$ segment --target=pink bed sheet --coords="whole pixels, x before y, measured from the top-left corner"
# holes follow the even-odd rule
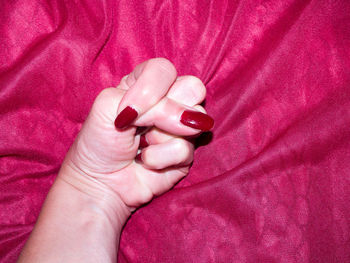
[[[113,86],[138,63],[153,57],[166,57],[175,64],[180,75],[191,74],[198,76],[207,86],[206,110],[217,120],[213,132],[201,137],[190,174],[173,189],[137,211],[127,223],[122,235],[118,257],[119,262],[350,262],[350,1],[300,0],[240,1],[210,0],[133,1],[129,0],[43,1],[0,1],[0,262],[15,262],[36,220],[41,206],[65,155],[86,117],[96,95],[105,87]]]

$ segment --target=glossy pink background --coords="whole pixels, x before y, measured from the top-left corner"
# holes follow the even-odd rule
[[[99,91],[108,86],[116,86],[122,76],[130,72],[136,64],[153,57],[167,57],[174,63],[181,75],[192,74],[201,78],[208,88],[206,110],[217,120],[212,136],[204,136],[199,143],[208,145],[197,149],[193,166],[189,175],[172,190],[136,212],[128,222],[122,235],[119,254],[119,262],[350,262],[350,256],[350,30],[350,1],[305,0],[235,1],[224,0],[170,1],[111,1],[53,1],[20,0],[16,1],[1,1],[0,38],[0,262],[14,262],[33,227],[44,199],[58,171],[64,156],[86,117],[93,101]]]

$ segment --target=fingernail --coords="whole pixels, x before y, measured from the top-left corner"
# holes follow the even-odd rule
[[[115,127],[119,129],[122,129],[127,127],[137,118],[138,114],[136,110],[129,106],[128,106],[122,111],[121,111],[115,120]]]
[[[197,129],[204,131],[208,131],[212,128],[214,124],[214,120],[208,115],[201,112],[185,110],[181,116],[181,123],[192,128]]]
[[[136,155],[135,160],[137,163],[142,163],[143,162],[142,159],[141,153],[140,153]]]
[[[146,139],[146,137],[144,134],[140,136],[140,140],[139,147],[142,148],[148,147],[149,145]]]

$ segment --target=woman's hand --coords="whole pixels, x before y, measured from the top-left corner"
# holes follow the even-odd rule
[[[123,79],[117,88],[104,89],[97,98],[87,119],[65,159],[58,176],[47,197],[36,225],[20,257],[19,262],[116,262],[116,255],[121,229],[133,210],[152,199],[153,195],[158,195],[168,190],[187,173],[193,158],[193,145],[181,136],[192,136],[209,129],[213,126],[213,121],[198,104],[202,102],[205,96],[205,87],[197,78],[188,76],[177,78],[174,66],[166,59],[152,59],[136,67],[134,71]],[[151,128],[145,135],[136,134],[137,126]],[[143,150],[137,156],[140,146]]]
[[[117,88],[110,88],[103,90],[97,98],[88,117],[67,156],[61,170],[71,169],[71,173],[60,173],[59,177],[83,191],[102,191],[103,196],[112,202],[119,199],[131,210],[151,200],[154,195],[158,195],[168,190],[186,174],[193,159],[193,145],[180,136],[193,136],[212,127],[213,121],[199,104],[204,100],[206,91],[204,86],[199,79],[191,76],[178,77],[175,68],[168,60],[158,58],[147,61],[137,66],[132,73],[124,77]],[[154,127],[142,138],[150,144],[137,156],[138,149],[140,145],[140,136],[136,132],[136,126]]]

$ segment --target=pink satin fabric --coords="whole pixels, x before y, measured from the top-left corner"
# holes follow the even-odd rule
[[[153,57],[166,57],[174,63],[180,75],[191,74],[198,76],[207,85],[206,109],[216,122],[213,133],[203,135],[199,141],[194,163],[188,176],[173,189],[133,214],[122,234],[118,259],[122,262],[350,262],[350,1],[305,0],[235,1],[222,0],[198,1],[128,0],[44,1],[23,0],[19,1],[2,1],[0,24],[0,262],[15,262],[38,216],[40,208],[66,154],[88,113],[95,97],[103,88],[117,85],[122,76],[130,72],[138,63]]]

